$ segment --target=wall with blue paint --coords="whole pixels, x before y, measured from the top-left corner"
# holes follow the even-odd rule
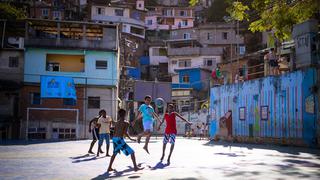
[[[150,60],[149,56],[142,56],[138,59],[140,60],[140,65],[149,65],[150,64]]]
[[[127,68],[127,70],[128,76],[136,80],[140,80],[141,78],[141,72],[139,68],[129,67],[131,68]]]
[[[202,77],[207,77],[203,74],[206,74],[199,68],[196,68],[192,69],[185,69],[177,70],[177,71],[179,74],[179,84],[176,83],[172,84],[172,88],[192,88],[198,91],[201,90],[203,90],[204,87],[205,89],[204,82],[202,81]],[[189,83],[187,83],[183,82],[183,78],[185,75],[189,76]],[[210,74],[211,73],[207,73],[209,77]]]
[[[27,48],[25,52],[24,78],[24,82],[40,83],[40,75],[65,76],[69,77],[73,77],[76,84],[102,85],[107,85],[114,86],[118,83],[117,76],[118,72],[117,65],[117,53],[115,52],[96,51],[80,50],[64,50],[37,48]],[[77,55],[84,55],[85,59],[85,72],[54,72],[46,71],[46,54],[54,54]],[[96,69],[95,64],[96,60],[106,60],[108,64],[108,69]]]
[[[275,138],[287,140],[301,139],[305,144],[314,145],[316,136],[317,108],[317,100],[309,101],[313,98],[316,100],[317,96],[311,92],[311,87],[317,84],[317,73],[315,69],[308,69],[303,71],[298,71],[280,76],[271,76],[255,80],[247,81],[243,83],[234,84],[211,88],[210,105],[211,121],[213,125],[210,126],[216,129],[210,130],[213,136],[219,132],[219,128],[218,121],[228,110],[232,110],[232,132],[233,136],[250,137]],[[240,119],[240,107],[244,112],[243,120]],[[313,102],[315,104],[313,114],[311,106]],[[260,109],[263,105],[267,111]]]

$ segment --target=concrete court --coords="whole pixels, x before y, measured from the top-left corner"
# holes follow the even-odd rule
[[[137,172],[133,171],[131,159],[123,154],[117,156],[113,167],[118,171],[116,172],[106,173],[107,166],[110,158],[104,156],[97,158],[92,155],[87,155],[88,146],[91,141],[87,140],[58,142],[36,143],[32,143],[27,145],[21,142],[17,143],[10,142],[4,145],[0,145],[0,179],[113,179],[146,179],[150,180],[163,179],[234,179],[274,179],[278,180],[285,179],[320,179],[320,149],[314,149],[268,145],[238,144],[234,143],[210,142],[206,140],[190,139],[179,137],[176,140],[176,146],[171,160],[171,164],[166,164],[166,156],[162,163],[159,161],[162,149],[162,138],[157,138],[153,137],[149,146],[150,156],[142,149],[143,145],[127,140],[128,144],[135,150],[137,162],[145,169]],[[168,154],[170,146],[167,146],[167,154]],[[97,144],[93,149],[96,150]]]

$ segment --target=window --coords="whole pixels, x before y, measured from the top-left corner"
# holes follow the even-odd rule
[[[139,28],[131,26],[130,28],[130,32],[136,34],[140,35],[144,35],[144,29]]]
[[[60,64],[59,63],[50,62],[46,64],[48,65],[47,66],[46,70],[48,71],[55,72],[59,72],[60,70]]]
[[[177,36],[177,32],[176,31],[172,31],[172,36]]]
[[[166,16],[173,16],[173,13],[172,9],[163,9],[163,15]]]
[[[97,60],[96,63],[96,69],[107,69],[108,68],[108,64],[107,61],[101,60]]]
[[[57,0],[54,0],[53,4],[55,7],[59,5]]]
[[[123,9],[115,9],[115,15],[118,16],[123,16],[123,11],[124,13]]]
[[[30,93],[31,103],[33,105],[40,105],[41,103],[41,98],[40,93]]]
[[[98,7],[96,9],[96,14],[100,15],[104,15],[105,13],[104,12],[104,8]]]
[[[58,11],[53,11],[53,17],[56,19],[60,19],[60,12]]]
[[[228,33],[227,32],[223,32],[223,38],[224,40],[228,39]]]
[[[19,57],[9,57],[9,67],[14,68],[19,67]]]
[[[211,33],[207,33],[207,40],[213,39],[212,38],[212,34]]]
[[[180,11],[180,16],[187,16],[187,12],[183,10]]]
[[[182,80],[183,83],[189,83],[190,82],[190,78],[189,75],[183,75]]]
[[[177,61],[176,60],[172,60],[172,64],[176,65],[177,63]]]
[[[207,60],[207,66],[212,66],[213,62],[212,64],[212,60]]]
[[[185,60],[179,60],[179,67],[191,67],[191,60],[189,59]]]
[[[213,59],[209,59],[205,58],[204,61],[204,66],[213,66],[214,62],[214,60]]]
[[[165,48],[159,48],[159,56],[167,56],[167,49]]]
[[[76,100],[71,98],[64,98],[63,100],[63,104],[66,105],[75,106],[76,104]]]
[[[152,25],[152,20],[147,20],[147,25]]]
[[[47,17],[48,17],[48,13],[49,15],[48,10],[49,9],[43,9],[41,10],[42,16]]]
[[[190,39],[191,38],[190,33],[184,33],[183,35],[183,39]]]
[[[72,128],[65,128],[67,129],[62,128],[56,129],[58,128],[55,128],[54,127],[53,132],[58,133],[58,138],[61,139],[72,139],[76,138],[76,129]],[[59,132],[56,131],[59,130]]]
[[[95,109],[99,109],[100,107],[100,97],[88,97],[88,108]]]
[[[184,20],[181,22],[182,26],[188,26],[188,21],[186,20]]]

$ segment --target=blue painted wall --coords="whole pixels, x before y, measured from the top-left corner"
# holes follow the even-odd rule
[[[149,65],[150,64],[150,60],[149,56],[141,56],[140,59],[140,65]]]
[[[136,80],[140,80],[141,78],[141,72],[139,68],[135,68],[131,67],[133,68],[128,68],[127,70],[128,76]]]
[[[192,69],[187,69],[177,70],[179,74],[179,84],[175,83],[172,84],[172,88],[192,88],[198,91],[203,89],[203,83],[201,80],[201,71],[203,71],[199,68],[196,68]],[[188,74],[190,82],[188,83],[183,82],[183,77]]]
[[[302,139],[307,145],[314,145],[315,141],[316,133],[317,104],[316,95],[311,93],[310,88],[317,83],[317,75],[315,69],[310,69],[303,71],[298,71],[280,76],[272,76],[242,83],[234,84],[211,88],[210,105],[211,120],[215,125],[210,126],[213,128],[211,136],[219,132],[219,128],[218,121],[228,110],[232,110],[232,132],[233,136],[274,138],[287,139]],[[312,97],[316,100],[312,101],[315,105],[314,113],[308,113],[306,99]],[[268,108],[267,115],[267,119],[263,120],[261,106],[265,106]],[[240,120],[239,111],[240,107],[244,107],[244,120]]]
[[[53,75],[73,77],[76,84],[102,85],[109,85],[114,86],[118,83],[117,76],[118,71],[117,66],[117,53],[115,52],[96,51],[80,50],[61,50],[33,48],[27,48],[25,52],[24,78],[24,81],[27,82],[40,83],[40,75]],[[84,55],[85,59],[85,72],[52,72],[46,71],[46,54],[55,54],[78,55]],[[95,60],[106,60],[108,63],[108,69],[96,69],[95,64]]]

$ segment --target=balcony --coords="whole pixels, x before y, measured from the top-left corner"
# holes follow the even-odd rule
[[[182,48],[168,48],[168,56],[193,56],[191,55],[195,56],[199,56],[200,54],[200,47],[184,47]]]
[[[203,56],[218,55],[222,55],[223,53],[223,49],[219,47],[220,48],[210,48],[192,47],[185,47],[181,48],[169,48],[168,51],[168,55],[171,56]]]
[[[132,24],[145,27],[145,23],[144,21],[131,18],[127,17],[118,16],[114,16],[98,15],[93,15],[92,18],[93,21],[104,21],[118,23],[125,23]]]
[[[26,31],[27,32],[25,39],[25,46],[28,47],[64,48],[81,49],[104,50],[117,50],[117,26],[113,25],[109,25],[93,23],[88,23],[69,21],[56,21],[50,20],[28,19],[26,23]]]
[[[117,46],[116,45],[116,41],[111,42],[113,41],[95,40],[87,40],[61,39],[39,38],[29,38],[25,40],[25,46],[28,47],[43,47],[62,48],[71,48],[90,49],[102,50],[105,49],[112,50],[116,50]]]

